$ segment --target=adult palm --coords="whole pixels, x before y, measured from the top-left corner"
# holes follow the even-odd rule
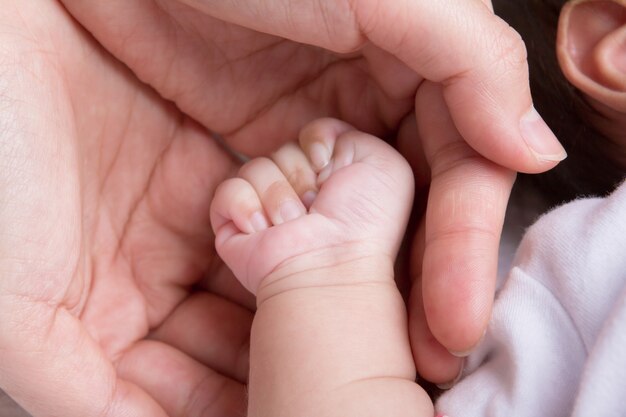
[[[350,54],[338,54],[328,50],[260,32],[202,13],[184,2],[174,1],[81,1],[65,0],[64,4],[79,21],[88,28],[101,43],[162,95],[174,101],[178,107],[210,129],[221,134],[230,145],[243,153],[262,154],[288,140],[294,140],[303,124],[317,117],[330,115],[339,117],[363,129],[379,134],[395,132],[401,119],[411,111],[418,82],[421,78],[394,57],[378,48],[370,45]],[[359,39],[349,39],[338,46],[345,52],[363,44]],[[325,38],[331,34],[320,31],[319,43],[328,44],[335,41]],[[309,8],[313,2],[293,2],[293,7]],[[257,6],[269,9],[282,6],[268,2]],[[347,24],[349,22],[325,22],[329,25]],[[207,2],[220,8],[218,2]],[[337,2],[340,8],[347,2]]]
[[[512,174],[485,161],[475,150],[509,168],[537,173],[553,166],[562,155],[562,149],[531,109],[524,45],[513,30],[492,14],[487,0],[444,2],[401,0],[320,0],[145,0],[133,1],[61,0],[75,18],[91,32],[100,43],[131,68],[135,74],[208,129],[221,134],[230,146],[247,155],[261,154],[296,136],[300,126],[319,116],[332,116],[345,120],[360,129],[379,136],[412,136],[412,152],[421,160],[414,119],[410,119],[416,100],[424,104],[416,117],[424,140],[432,143],[423,147],[433,171],[431,215],[426,218],[426,244],[431,250],[423,281],[431,300],[424,313],[437,340],[436,352],[465,351],[477,343],[490,316],[499,236]],[[442,87],[443,109],[435,112],[421,96],[428,96],[433,82]],[[428,372],[430,378],[442,380],[455,376],[461,361],[457,359],[441,373],[438,366]],[[535,142],[522,135],[520,120],[529,119]],[[461,135],[442,127],[441,118],[457,127]]]
[[[196,415],[237,416],[245,413],[245,383],[247,372],[247,340],[251,323],[250,300],[223,272],[214,252],[209,220],[209,206],[214,188],[237,167],[206,131],[150,89],[101,48],[72,18],[60,4],[52,1],[20,2],[0,1],[0,167],[0,385],[34,416],[169,416]],[[196,290],[207,272],[214,278],[207,284],[214,292]]]

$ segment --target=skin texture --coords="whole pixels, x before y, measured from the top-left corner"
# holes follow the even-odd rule
[[[209,206],[215,186],[234,171],[235,165],[205,130],[140,82],[87,35],[56,2],[4,2],[0,8],[2,74],[0,92],[2,144],[0,158],[3,174],[0,180],[0,272],[0,385],[34,416],[240,416],[245,410],[244,386],[247,376],[247,343],[252,316],[250,297],[223,269],[213,250],[213,236],[209,222]],[[194,289],[194,283],[211,291]],[[213,279],[202,282],[205,274]]]
[[[428,326],[443,350],[468,351],[479,341],[489,316],[493,294],[482,289],[493,287],[497,251],[493,250],[479,259],[472,257],[487,239],[489,248],[496,248],[505,200],[493,204],[492,188],[511,177],[510,172],[499,176],[493,184],[490,176],[468,179],[465,175],[483,165],[483,156],[511,169],[537,173],[553,168],[566,154],[540,118],[526,121],[531,106],[524,46],[518,35],[492,13],[489,3],[475,0],[450,2],[354,0],[309,2],[267,1],[141,0],[136,2],[63,0],[68,10],[100,43],[163,96],[207,128],[222,135],[230,146],[249,156],[258,156],[294,138],[301,127],[317,117],[334,116],[379,137],[407,136],[408,149],[420,148],[420,140],[437,140],[441,138],[419,138],[416,125],[431,123],[428,110],[414,118],[415,100],[427,92],[425,79],[442,87],[445,117],[450,116],[462,135],[464,145],[454,148],[440,148],[430,159],[455,162],[446,173],[455,181],[436,181],[430,192],[455,194],[455,206],[461,208],[484,199],[486,211],[467,217],[462,210],[446,211],[457,229],[453,234],[441,227],[441,215],[435,210],[427,219],[433,238],[426,241],[437,260],[422,275],[421,284],[449,307],[445,315],[427,309]],[[443,382],[458,372],[458,366],[447,368],[430,373],[436,382]],[[451,296],[447,288],[471,288],[472,297]],[[458,148],[476,149],[476,157],[464,158]],[[446,246],[451,242],[466,249],[451,255]],[[444,260],[454,256],[457,267],[450,269]],[[437,289],[439,281],[449,283],[445,291]],[[420,177],[415,182],[423,184],[429,178]],[[509,194],[497,192],[499,199]]]
[[[228,180],[219,187],[211,208],[217,251],[241,282],[257,295],[257,310],[252,329],[248,416],[349,416],[378,415],[393,410],[393,416],[433,416],[432,403],[422,388],[415,383],[415,370],[408,339],[406,309],[393,278],[393,265],[408,220],[413,194],[412,173],[408,165],[392,147],[335,119],[319,119],[306,126],[300,136],[300,147],[289,144],[277,151],[272,158],[257,158],[244,165],[237,178]],[[317,193],[307,210],[296,189],[307,188]],[[321,158],[321,148],[325,150],[330,159]],[[257,221],[257,215],[264,216],[265,222]],[[293,202],[301,204],[296,211]]]
[[[520,136],[519,119],[530,107],[523,48],[519,39],[480,2],[460,2],[452,7],[436,7],[437,2],[397,2],[380,14],[374,1],[325,4],[308,15],[330,24],[327,37],[319,37],[318,25],[298,21],[290,12],[277,19],[275,6],[257,7],[252,19],[240,3],[198,3],[139,1],[135,2],[57,1],[12,2],[0,1],[2,49],[0,87],[2,145],[0,158],[7,174],[1,179],[2,269],[0,316],[0,385],[35,415],[177,415],[198,413],[228,415],[241,412],[245,374],[246,339],[250,323],[250,301],[211,254],[213,237],[208,224],[208,206],[214,186],[236,169],[226,153],[212,141],[205,128],[222,134],[231,146],[250,154],[260,154],[292,137],[304,123],[320,115],[338,115],[367,131],[393,137],[407,123],[406,134],[417,136],[410,114],[425,77],[444,86],[445,101],[465,138],[482,153],[511,168],[534,172],[551,168],[559,151],[548,145],[549,163],[531,151]],[[462,350],[476,343],[485,325],[472,312],[489,310],[492,294],[481,294],[479,310],[457,303],[448,326],[434,332],[447,349]],[[460,182],[454,185],[462,201],[475,200],[489,184]],[[242,28],[240,24],[328,48],[334,53]],[[443,264],[423,278],[424,288],[449,273]],[[450,279],[477,282],[494,277],[454,275]],[[195,295],[190,289],[199,282],[216,293]],[[468,37],[466,27],[452,27],[464,16],[477,37]],[[477,322],[475,329],[458,338],[453,330]],[[177,322],[198,330],[190,336]],[[234,325],[225,329],[223,317],[229,317]],[[205,317],[203,323],[189,317]]]

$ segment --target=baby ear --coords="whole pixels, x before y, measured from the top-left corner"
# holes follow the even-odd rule
[[[561,9],[557,38],[557,53],[560,66],[565,76],[573,85],[592,98],[620,112],[626,112],[626,0],[571,0]]]

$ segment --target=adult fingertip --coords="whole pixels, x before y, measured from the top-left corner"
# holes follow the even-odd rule
[[[432,383],[445,386],[451,382],[456,381],[463,367],[463,360],[452,356],[448,351],[432,334],[427,324],[423,308],[420,282],[414,284],[411,290],[411,295],[409,299],[409,333],[413,355],[418,373],[420,377]]]
[[[466,350],[462,351],[459,351],[449,350],[449,353],[458,358],[464,358],[470,355],[473,350],[473,348],[471,349]]]
[[[523,139],[533,155],[539,163],[559,163],[567,157],[567,153],[554,134],[537,111],[533,105],[520,120],[520,132]]]
[[[438,388],[443,390],[447,390],[453,387],[461,378],[463,374],[465,362],[463,359],[460,364],[457,375],[456,374],[455,378],[448,382],[444,383],[436,384]]]
[[[449,353],[458,358],[464,358],[470,355],[483,341],[485,337],[486,333],[486,329],[485,329],[482,334],[482,335],[477,343],[470,348],[462,351],[449,350]]]
[[[491,309],[491,304],[481,304],[480,311],[477,311],[477,306],[465,305],[461,308],[461,302],[455,301],[459,307],[453,314],[439,314],[431,310],[427,314],[429,326],[433,335],[451,357],[454,357],[459,360],[471,354],[482,341],[484,337],[484,333],[489,321]]]

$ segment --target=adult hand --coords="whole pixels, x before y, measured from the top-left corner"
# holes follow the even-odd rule
[[[57,1],[0,1],[0,210],[0,386],[34,416],[82,417],[87,416],[242,416],[246,410],[244,385],[247,377],[247,343],[252,315],[242,288],[232,286],[215,255],[209,220],[209,207],[214,189],[236,166],[203,129],[140,82],[125,67],[110,56],[75,22]],[[191,290],[207,271],[213,278],[207,285],[213,292]]]
[[[277,147],[280,142],[296,138],[298,129],[311,119],[322,116],[335,116],[378,136],[394,135],[408,121],[416,100],[422,103],[417,119],[423,134],[431,116],[443,108],[463,138],[452,146],[432,147],[428,159],[435,168],[426,227],[426,252],[428,261],[422,277],[424,294],[432,301],[424,306],[434,343],[424,354],[442,353],[427,374],[439,383],[459,368],[446,351],[464,352],[479,341],[490,315],[497,258],[497,244],[512,174],[501,169],[495,177],[465,175],[487,160],[514,171],[539,172],[552,168],[565,153],[531,105],[524,45],[518,35],[479,0],[435,1],[328,0],[320,1],[290,0],[149,0],[133,1],[62,0],[67,8],[105,47],[126,64],[143,80],[203,125],[223,135],[228,143],[241,152],[254,155]],[[421,97],[427,97],[430,82],[441,88],[442,106],[431,107]]]

